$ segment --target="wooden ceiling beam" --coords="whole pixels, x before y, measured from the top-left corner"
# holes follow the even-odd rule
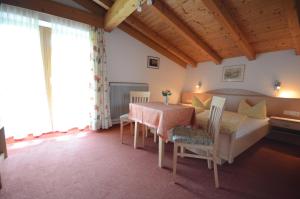
[[[106,10],[108,10],[112,7],[113,3],[112,0],[92,0]]]
[[[187,64],[190,64],[195,67],[197,65],[196,61],[191,58],[174,46],[165,40],[160,37],[157,33],[150,29],[144,24],[134,16],[130,16],[123,22],[131,26],[127,26],[126,30],[128,30],[128,27],[130,27],[130,30],[133,31],[132,29],[134,29],[144,35],[142,36],[144,37],[148,37],[148,39],[153,41],[162,47],[166,49],[165,50],[169,51],[168,56],[171,52],[173,54],[183,61]],[[96,3],[101,2],[100,6],[107,10],[112,6],[112,2],[109,0],[95,0]],[[145,43],[146,39],[142,39],[142,42]],[[134,36],[134,33],[129,35]],[[155,45],[150,45],[153,46]]]
[[[159,0],[155,0],[153,7],[154,9],[160,16],[162,18],[169,24],[173,26],[184,38],[190,42],[196,47],[205,53],[208,57],[210,59],[216,64],[220,64],[222,60],[222,58],[210,47],[189,27],[171,10],[163,3]]]
[[[171,53],[167,50],[152,40],[150,39],[140,32],[133,28],[129,25],[125,23],[123,23],[119,25],[119,28],[141,42],[153,49],[165,56],[167,57],[176,63],[185,68],[186,68],[187,63],[186,63],[180,59],[176,56]]]
[[[104,23],[103,17],[93,14],[74,8],[49,0],[25,0],[27,1],[21,0],[1,0],[2,3],[5,3],[11,5],[25,8],[45,13],[65,18],[92,25],[94,26],[103,28],[103,21]]]
[[[285,9],[286,14],[288,22],[289,30],[293,40],[293,44],[297,55],[300,55],[300,34],[299,19],[299,15],[297,5],[295,1],[293,0],[287,0],[283,2]]]
[[[248,41],[246,37],[232,18],[230,14],[225,7],[219,0],[202,0],[202,1],[206,7],[210,10],[218,22],[226,28],[234,42],[236,42],[236,43],[246,56],[249,60],[254,60],[256,57],[255,51]]]
[[[131,16],[127,18],[125,22],[130,25],[137,30],[142,33],[146,36],[154,41],[164,48],[172,53],[187,63],[193,65],[191,66],[196,67],[197,63],[197,62],[180,50],[176,47],[171,44],[155,32],[149,28],[139,20],[135,17]]]
[[[111,31],[120,24],[129,16],[135,11],[140,1],[142,5],[142,3],[146,0],[139,0],[141,1],[133,0],[116,0],[112,6],[113,7],[110,7],[105,16],[104,23],[104,29],[109,32]]]

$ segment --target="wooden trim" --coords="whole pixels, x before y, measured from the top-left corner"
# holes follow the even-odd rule
[[[120,24],[130,15],[135,11],[137,7],[139,2],[143,3],[146,0],[139,0],[141,1],[133,0],[116,0],[112,6],[113,7],[110,7],[105,16],[104,23],[104,29],[109,32],[111,31]]]
[[[224,92],[222,92],[222,88],[215,91],[209,91],[201,93],[183,92],[181,96],[181,103],[190,104],[194,95],[203,101],[213,96],[218,96],[227,98],[225,107],[227,111],[232,111],[237,112],[239,104],[241,100],[246,100],[250,105],[254,105],[264,100],[266,101],[267,111],[267,116],[276,116],[292,118],[296,119],[300,119],[300,117],[287,115],[283,115],[285,110],[292,110],[300,113],[300,98],[283,98],[268,96],[254,92],[248,90],[248,95],[246,90],[236,89],[236,92],[234,91],[235,89],[224,89]]]
[[[186,67],[186,63],[162,47],[154,41],[150,39],[140,32],[136,30],[129,25],[124,23],[123,23],[119,25],[119,28],[130,35],[143,43],[153,49],[167,57],[176,63],[185,68]]]
[[[224,5],[219,1],[215,0],[201,0],[204,4],[212,13],[219,22],[221,24],[227,29],[230,34],[232,38],[247,57],[250,60],[254,60],[256,56],[255,52],[253,48],[247,40],[246,36],[244,34],[232,18],[230,14],[226,9]]]
[[[102,16],[100,15],[103,13],[103,9],[97,5],[97,4],[90,0],[72,0],[75,2],[88,10],[94,14]]]
[[[158,0],[156,0],[153,6],[154,9],[160,16],[162,18],[168,23],[174,27],[181,35],[195,46],[206,54],[214,63],[219,64],[221,63],[222,58],[215,52],[189,27],[178,17],[177,17],[175,13],[167,7],[167,5]]]
[[[300,55],[300,34],[299,19],[299,15],[296,3],[294,0],[287,0],[283,2],[283,3],[287,17],[289,29],[290,32],[292,37],[295,50],[297,55]]]
[[[283,117],[279,117],[274,116],[270,117],[270,122],[272,122],[272,120],[277,120],[287,122],[291,122],[300,124],[300,120],[298,119],[294,119]]]
[[[191,58],[183,52],[165,40],[159,35],[155,32],[150,29],[144,24],[139,20],[135,17],[131,16],[127,18],[125,22],[133,27],[137,30],[144,34],[146,36],[159,44],[167,50],[169,51],[187,63],[188,63],[195,67],[197,65],[196,61]]]
[[[84,11],[74,8],[69,7],[59,3],[53,2],[55,1],[45,0],[42,1],[38,0],[25,0],[27,1],[21,0],[2,0],[2,2],[11,5],[20,7],[37,11],[57,16],[84,23],[103,28],[103,17],[88,13]]]
[[[224,89],[221,89],[209,90],[204,93],[216,94],[221,95],[228,95],[245,96],[258,96],[263,97],[261,96],[270,97],[272,96],[268,96],[264,94],[253,91],[242,89],[236,89],[226,88],[222,88]]]

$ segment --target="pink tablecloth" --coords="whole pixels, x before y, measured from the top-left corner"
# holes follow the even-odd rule
[[[131,103],[129,106],[129,118],[132,120],[137,121],[146,125],[157,129],[157,132],[165,141],[168,137],[168,131],[173,128],[179,125],[187,125],[191,124],[192,119],[195,108],[181,105],[169,104],[171,105],[166,105],[162,103],[154,102],[150,103]]]

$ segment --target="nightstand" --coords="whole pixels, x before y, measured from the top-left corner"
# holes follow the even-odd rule
[[[269,121],[270,127],[270,132],[268,136],[268,138],[292,144],[299,145],[300,147],[300,120],[287,118],[279,117],[271,117]]]

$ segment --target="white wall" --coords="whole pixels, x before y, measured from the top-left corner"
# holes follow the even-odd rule
[[[169,102],[174,103],[178,102],[184,83],[186,70],[169,59],[148,47],[119,29],[116,29],[110,33],[106,33],[105,37],[106,41],[108,65],[108,80],[111,82],[127,82],[148,83],[150,88],[151,96],[151,101],[162,101],[161,91],[165,89],[170,89],[173,93]],[[147,68],[147,56],[155,56],[160,58],[160,70]]]
[[[221,88],[234,88],[250,90],[262,93],[268,95],[274,95],[273,82],[279,79],[282,83],[281,95],[288,94],[289,97],[300,97],[300,56],[296,56],[293,50],[289,50],[266,53],[257,55],[256,60],[248,61],[246,57],[238,57],[223,60],[223,64],[217,65],[211,62],[199,63],[196,69],[190,67],[186,70],[172,61],[135,39],[119,29],[115,29],[114,31],[105,35],[107,47],[108,65],[108,80],[114,82],[129,82],[148,83],[150,88],[151,95],[151,100],[156,101],[162,101],[161,92],[164,89],[169,89],[174,93],[171,97],[171,102],[174,103],[178,102],[182,89],[185,91],[197,91],[201,92]],[[246,64],[244,82],[222,82],[222,74],[223,66],[236,65],[239,64]],[[158,70],[147,68],[147,56],[155,56],[160,57],[160,69]],[[198,81],[202,81],[202,86],[198,91],[195,87]]]
[[[256,60],[248,61],[247,58],[243,57],[232,58],[224,60],[221,65],[216,65],[211,62],[207,62],[198,64],[197,68],[188,68],[184,88],[185,91],[197,91],[195,87],[198,81],[202,81],[202,86],[198,91],[201,92],[221,88],[234,88],[251,90],[268,95],[274,95],[273,83],[276,79],[282,82],[282,88],[280,91],[280,95],[287,95],[287,97],[300,97],[300,56],[296,56],[293,50],[285,50],[257,55]],[[237,65],[238,64],[246,64],[244,82],[222,82],[222,74],[223,66]]]

